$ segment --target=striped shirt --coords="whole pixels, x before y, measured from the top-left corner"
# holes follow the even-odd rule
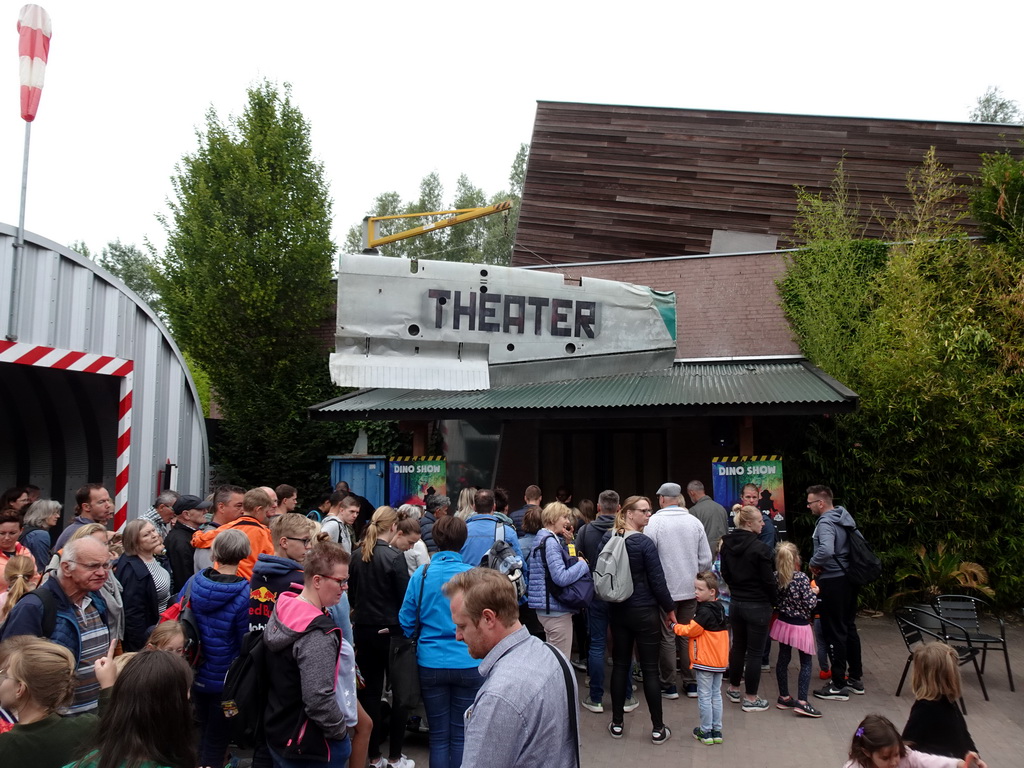
[[[147,561],[143,560],[153,579],[156,590],[158,609],[158,613],[162,613],[168,607],[171,588],[171,577],[167,570],[156,560]]]
[[[67,714],[79,714],[97,709],[100,687],[95,674],[95,662],[106,654],[109,646],[109,636],[107,627],[103,622],[99,612],[87,594],[80,603],[74,606],[81,636],[81,656],[76,672],[76,685],[72,705],[67,709]]]

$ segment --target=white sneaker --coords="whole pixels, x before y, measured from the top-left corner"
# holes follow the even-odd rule
[[[388,760],[385,765],[389,768],[415,768],[415,762],[403,754],[398,761],[393,763]]]
[[[374,761],[369,761],[369,768],[387,768],[387,759],[383,756]]]

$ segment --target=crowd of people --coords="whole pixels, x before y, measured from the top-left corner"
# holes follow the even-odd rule
[[[652,745],[664,745],[673,735],[664,718],[664,701],[686,696],[698,700],[693,738],[708,747],[725,742],[725,699],[747,714],[772,708],[759,689],[771,642],[776,642],[777,709],[816,719],[824,715],[811,700],[842,701],[865,692],[848,541],[857,524],[825,485],[810,486],[806,504],[817,518],[807,572],[795,544],[779,540],[771,519],[756,504],[758,486],[745,485],[730,514],[694,480],[685,488],[667,481],[652,499],[604,490],[596,500],[575,502],[566,487],[547,505],[537,485],[526,488],[523,507],[513,510],[503,489],[464,489],[455,505],[447,496],[429,493],[423,506],[372,509],[343,483],[305,515],[296,508],[296,488],[219,486],[207,499],[166,490],[147,510],[115,532],[108,529],[111,499],[103,485],[89,484],[77,491],[74,520],[53,540],[61,505],[18,488],[4,494],[0,514],[0,762],[44,768],[211,767],[234,764],[229,750],[240,736],[223,692],[234,662],[248,655],[259,661],[265,692],[255,701],[261,720],[252,740],[252,766],[415,767],[403,751],[406,735],[421,710],[427,723],[430,768],[469,766],[580,766],[579,712],[605,713],[605,681],[610,694],[609,737],[629,737],[626,716],[638,708],[637,683],[646,701]],[[915,655],[912,685],[917,700],[902,736],[885,717],[868,716],[853,735],[848,766],[984,766],[955,702],[960,697],[957,659],[936,643]],[[592,585],[613,574],[630,588],[594,595]],[[811,691],[813,658],[824,647],[823,688]],[[800,663],[794,697],[788,673],[795,649]]]

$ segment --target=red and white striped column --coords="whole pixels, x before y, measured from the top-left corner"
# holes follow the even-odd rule
[[[123,525],[126,519],[128,502],[127,495],[131,438],[132,397],[134,362],[130,360],[115,357],[55,348],[46,346],[0,340],[0,363],[13,363],[55,369],[114,376],[121,378],[119,398],[116,455],[115,498],[115,529]]]

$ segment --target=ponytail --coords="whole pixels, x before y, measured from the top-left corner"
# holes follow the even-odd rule
[[[5,620],[17,602],[34,589],[36,585],[37,570],[34,558],[16,554],[9,559],[4,569],[4,578],[8,585],[7,598],[0,612],[0,624]]]
[[[647,501],[650,506],[650,501],[646,496],[629,496],[622,504],[615,517],[613,528],[616,533],[624,534],[626,529],[626,515],[629,510],[633,508],[641,501]]]
[[[381,534],[390,531],[391,527],[399,521],[399,514],[394,508],[387,506],[380,506],[374,513],[366,529],[362,546],[362,562],[370,562],[375,545]]]

